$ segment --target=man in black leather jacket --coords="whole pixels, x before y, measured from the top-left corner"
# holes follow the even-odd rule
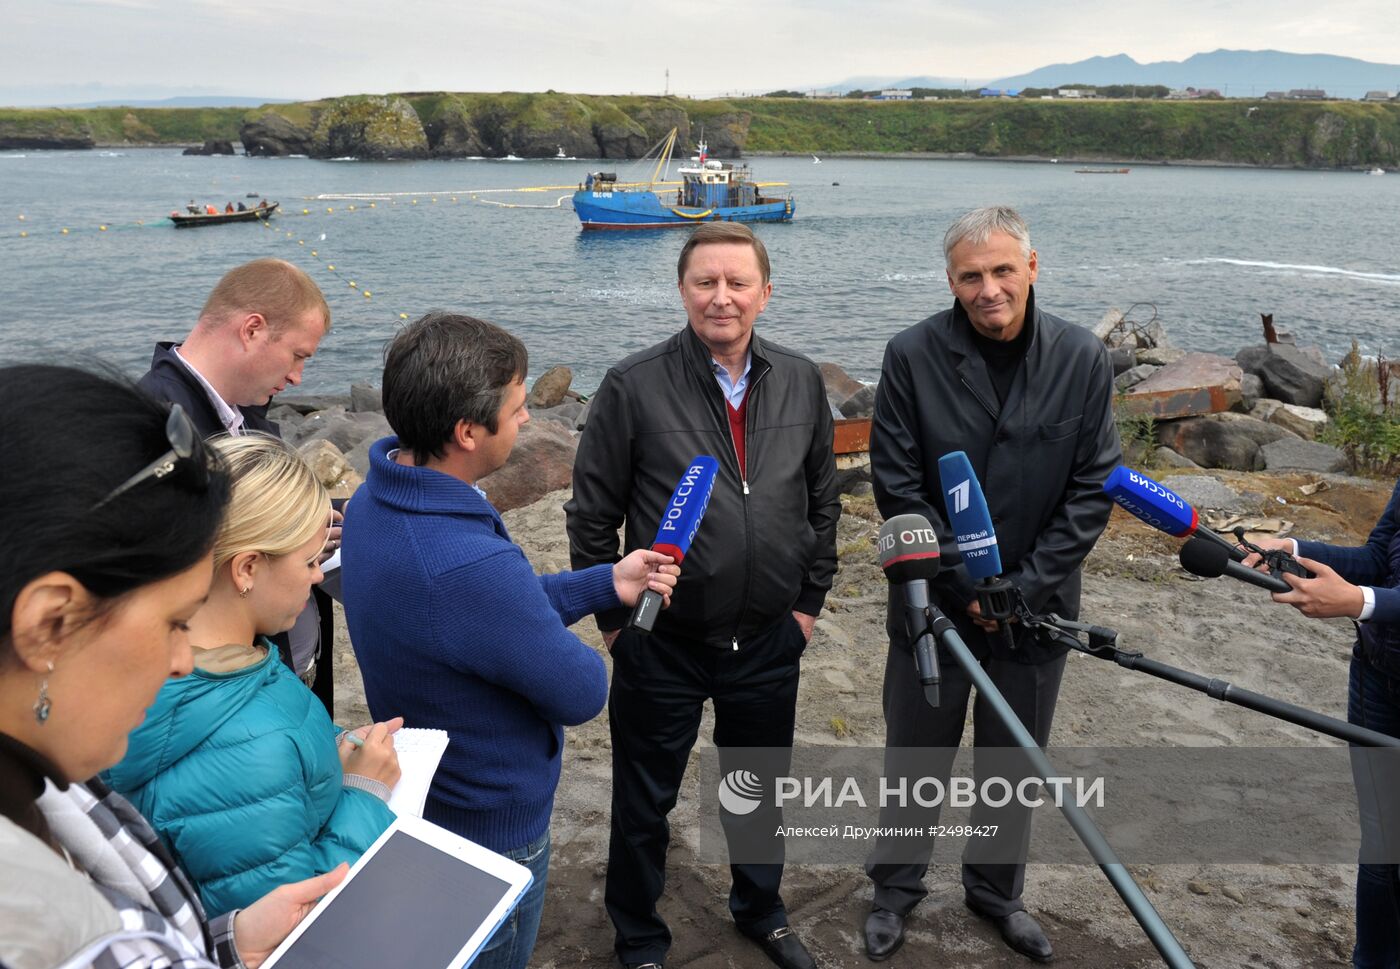
[[[1067,649],[1012,623],[1014,647],[1007,648],[993,623],[982,619],[971,579],[960,563],[946,521],[937,465],[942,454],[965,450],[986,496],[1005,570],[1032,611],[1078,617],[1081,564],[1107,523],[1112,505],[1100,485],[1122,456],[1112,412],[1112,370],[1105,346],[1088,331],[1038,309],[1033,288],[1039,266],[1024,221],[1012,209],[999,207],[969,211],[947,231],[944,249],[954,306],[896,335],[887,346],[872,426],[871,460],[876,502],[885,518],[913,512],[929,519],[944,546],[945,568],[930,590],[936,604],[949,618],[1040,746],[1047,743]],[[888,776],[911,767],[946,780],[964,728],[971,681],[941,649],[942,701],[937,709],[926,706],[913,667],[899,593],[892,588],[887,624],[890,641],[884,688]],[[995,922],[1008,946],[1036,960],[1050,959],[1052,947],[1021,901],[1030,812],[1014,803],[1004,810],[974,807],[971,824],[999,824],[1013,839],[994,850],[998,864],[965,857],[962,878],[968,907]],[[865,925],[867,953],[874,960],[888,958],[904,940],[904,918],[927,893],[922,881],[934,846],[930,837],[880,841],[866,866],[875,888],[873,910]],[[1016,742],[979,699],[974,712],[974,746],[1013,748]],[[917,817],[882,816],[881,827],[937,824],[937,809]],[[901,747],[925,750],[918,763],[898,760]]]
[[[698,228],[681,252],[677,277],[690,325],[670,339],[621,362],[608,372],[592,401],[575,460],[572,497],[565,507],[574,569],[619,559],[617,528],[625,522],[625,551],[649,546],[672,490],[695,456],[709,453],[721,466],[704,520],[683,562],[679,584],[649,638],[624,628],[626,613],[601,614],[598,622],[615,661],[609,709],[613,768],[612,824],[605,902],[616,929],[616,950],[624,966],[661,966],[672,939],[656,908],[664,884],[668,823],[706,699],[714,699],[716,747],[792,747],[800,659],[836,570],[835,535],[840,512],[832,447],[833,422],[819,371],[807,358],[753,336],[752,326],[771,293],[767,256],[760,241],[743,225],[711,222]],[[734,864],[730,907],[738,928],[780,966],[810,968],[812,960],[790,928],[780,894],[780,864]],[[770,821],[761,809],[750,817]]]

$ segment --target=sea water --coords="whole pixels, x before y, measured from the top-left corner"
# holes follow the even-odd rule
[[[686,230],[581,232],[567,197],[589,169],[617,170],[623,179],[642,174],[621,161],[454,161],[374,162],[184,156],[171,149],[116,149],[101,152],[0,152],[0,361],[106,358],[136,375],[146,367],[155,340],[181,338],[222,272],[249,259],[275,255],[303,267],[324,287],[335,326],[306,372],[304,391],[340,392],[353,380],[377,381],[384,344],[402,323],[434,308],[489,318],[522,337],[530,352],[532,377],[555,363],[573,367],[576,387],[591,391],[614,361],[667,337],[685,323],[676,288],[675,261]],[[1177,346],[1227,354],[1261,339],[1259,313],[1335,359],[1356,340],[1367,352],[1400,350],[1400,175],[1132,165],[1128,175],[1080,175],[1070,163],[828,158],[818,165],[806,157],[750,159],[755,177],[795,196],[798,216],[792,224],[758,227],[773,264],[773,297],[757,326],[769,338],[873,381],[889,336],[951,303],[940,249],[942,234],[954,217],[970,207],[996,203],[1014,205],[1029,221],[1040,264],[1037,298],[1043,309],[1088,325],[1116,306],[1143,323],[1156,314]],[[254,202],[251,191],[282,202],[273,221],[176,231],[165,216],[188,203]]]

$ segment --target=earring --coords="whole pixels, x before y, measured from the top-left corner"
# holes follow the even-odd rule
[[[38,697],[33,706],[33,710],[36,721],[41,725],[45,724],[50,717],[52,704],[48,694],[48,676],[46,675],[41,681]],[[50,675],[54,669],[54,663],[50,660],[47,664],[47,671]]]
[[[239,596],[246,599],[251,591],[251,587],[246,588],[239,589]]]

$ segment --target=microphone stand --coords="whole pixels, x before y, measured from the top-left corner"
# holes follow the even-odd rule
[[[1303,708],[1293,704],[1235,686],[1226,681],[1208,677],[1146,658],[1141,652],[1117,647],[1118,633],[1114,630],[1064,619],[1054,614],[1033,615],[1023,611],[1019,620],[1029,627],[1044,627],[1063,634],[1056,640],[1087,655],[1114,662],[1127,669],[1139,671],[1200,692],[1220,701],[1232,703],[1327,735],[1359,746],[1400,748],[1400,739]],[[1078,637],[1080,633],[1088,633],[1089,643],[1086,647]]]
[[[1194,964],[1086,812],[1071,800],[1061,799],[1060,810],[1158,951],[1169,969],[1195,969]],[[936,606],[930,605],[925,612],[929,623],[922,632],[933,635],[953,656],[975,685],[980,699],[985,700],[1028,757],[1034,769],[1043,780],[1057,775],[1052,764],[963,641],[950,620]],[[910,630],[916,637],[919,631]]]

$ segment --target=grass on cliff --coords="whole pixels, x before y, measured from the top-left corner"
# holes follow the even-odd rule
[[[167,144],[198,143],[212,139],[236,141],[246,108],[136,108],[114,107],[86,109],[46,109],[0,108],[0,135],[81,137],[87,135],[98,143]]]

